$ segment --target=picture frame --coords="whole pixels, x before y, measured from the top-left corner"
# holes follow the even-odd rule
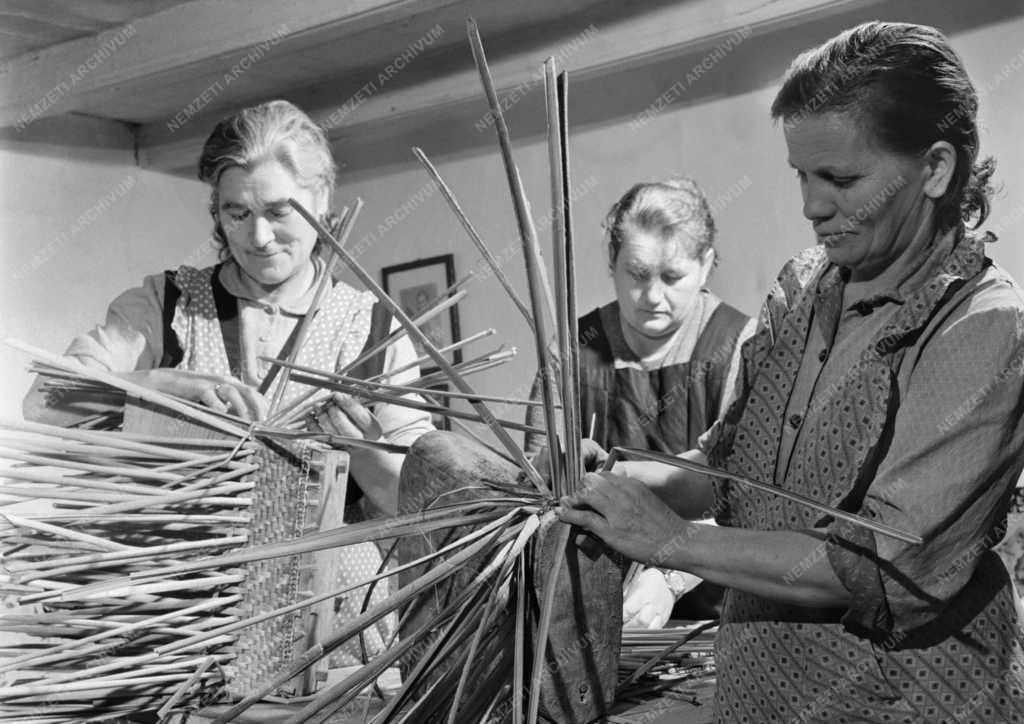
[[[383,267],[381,272],[383,289],[412,319],[418,316],[439,302],[441,296],[455,281],[454,257],[451,253]],[[461,339],[458,309],[454,306],[419,327],[437,348],[443,348]],[[440,429],[450,429],[448,418],[441,415],[433,415],[433,423]],[[452,364],[462,363],[461,349],[445,355]],[[425,375],[439,370],[436,365],[424,364],[421,368],[421,373]],[[413,340],[417,356],[423,356],[426,352]],[[438,396],[438,401],[446,405],[448,398]],[[447,385],[440,385],[437,389],[448,390]]]
[[[381,272],[384,291],[395,300],[410,317],[415,318],[440,301],[440,297],[455,281],[454,257],[451,253],[384,267]],[[461,339],[458,309],[454,306],[435,318],[424,323],[420,328],[436,347],[443,348]],[[451,363],[457,364],[462,361],[461,349],[445,355]],[[436,364],[423,367],[424,374],[438,370]],[[414,341],[418,357],[425,354],[421,347]]]

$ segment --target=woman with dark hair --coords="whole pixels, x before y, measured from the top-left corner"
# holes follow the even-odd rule
[[[699,437],[720,417],[733,393],[742,341],[753,333],[754,321],[707,290],[705,285],[718,257],[714,245],[716,229],[707,199],[695,181],[689,178],[673,178],[660,182],[635,183],[612,207],[605,220],[609,268],[617,298],[581,318],[578,325],[580,341],[580,416],[585,426],[594,423],[593,437],[602,447],[619,446],[637,447],[675,454],[694,448]],[[622,616],[627,627],[661,627],[670,618],[714,618],[721,598],[721,588],[686,573],[651,568],[637,574],[627,586]],[[526,448],[529,453],[543,446],[543,436],[527,435]],[[538,408],[530,408],[527,423],[543,426]],[[532,397],[539,399],[542,391],[537,380]]]
[[[249,107],[219,122],[207,140],[199,161],[199,178],[210,186],[215,238],[222,244],[220,263],[203,269],[187,267],[147,277],[141,287],[126,291],[111,303],[105,323],[74,339],[65,354],[79,363],[115,372],[131,381],[249,419],[262,420],[281,380],[262,357],[280,358],[288,354],[300,322],[312,304],[319,281],[331,271],[319,254],[317,233],[287,202],[292,197],[326,221],[337,170],[322,130],[297,106],[280,100]],[[373,295],[334,280],[311,324],[297,363],[331,371],[342,367],[385,336],[395,324]],[[394,405],[378,404],[371,411],[349,396],[333,395],[310,424],[339,434],[407,445],[433,427],[428,415]],[[402,455],[361,447],[350,450],[351,479],[346,516],[394,515]],[[27,419],[65,425],[95,411],[94,400],[68,395],[46,398],[38,380],[23,404]],[[382,559],[372,543],[342,551],[341,580],[355,582],[374,575]],[[351,374],[372,375],[401,367],[417,358],[410,342],[403,338]],[[354,595],[339,601],[339,616],[357,615],[361,602]],[[290,382],[280,398],[283,406],[310,388]],[[353,664],[360,659],[359,642],[354,640],[338,660]],[[415,368],[390,378],[399,385],[417,375]],[[383,586],[374,591],[376,601],[387,594]],[[368,644],[378,650],[384,643],[379,637]]]
[[[922,537],[923,544],[910,544],[834,519],[782,498],[654,463],[629,462],[587,477],[585,491],[562,501],[561,519],[588,528],[625,555],[688,571],[727,588],[717,646],[716,721],[1024,722],[1024,638],[1019,601],[1003,564],[991,549],[1001,538],[1014,485],[1024,463],[1024,301],[1019,286],[984,254],[985,240],[972,233],[987,217],[991,160],[978,161],[977,96],[960,60],[939,31],[925,26],[874,22],[847,31],[795,59],[771,110],[779,118],[818,244],[787,262],[764,304],[755,336],[745,344],[737,397],[690,457],[735,474],[766,482]],[[688,521],[712,509],[720,526],[697,526]]]

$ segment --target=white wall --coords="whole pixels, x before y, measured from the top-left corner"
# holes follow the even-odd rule
[[[627,72],[571,92],[570,118],[585,119],[573,126],[571,149],[575,185],[594,179],[598,185],[580,197],[574,207],[580,312],[613,298],[599,223],[610,206],[634,181],[659,179],[678,171],[694,175],[716,207],[721,264],[712,277],[710,288],[743,311],[754,315],[774,276],[789,255],[815,242],[801,213],[800,191],[787,164],[781,129],[768,120],[778,78],[792,56],[852,22],[844,19],[767,40],[751,39],[649,121],[637,128],[636,116],[700,60],[692,58]],[[996,201],[988,227],[998,230],[1002,239],[989,253],[1024,282],[1024,253],[1018,240],[1024,228],[1024,146],[1020,142],[1020,119],[1024,110],[1024,69],[1009,72],[997,85],[995,77],[1014,57],[1019,68],[1024,60],[1024,16],[950,34],[979,89],[988,81],[993,89],[982,92],[982,151],[997,157],[1004,192]],[[409,198],[422,196],[427,177],[417,164],[392,163],[387,169],[359,171],[343,179],[338,198],[360,196],[366,200],[364,234],[406,204],[406,217],[370,247],[363,258],[368,268],[453,252],[458,276],[476,267],[480,257],[437,193],[414,205]],[[493,130],[478,134],[472,117],[460,119],[457,133],[447,125],[416,133],[404,145],[455,147],[433,159],[493,252],[515,243],[517,234],[496,141],[482,147],[480,136],[494,139]],[[517,361],[473,380],[479,390],[502,395],[521,394],[528,386],[536,364],[530,333],[494,278],[470,285],[471,297],[460,308],[463,335],[495,325],[504,339],[520,348]],[[539,100],[514,106],[509,115],[518,165],[537,218],[549,210],[546,145],[536,131],[543,111]],[[526,298],[525,274],[519,253],[505,269]],[[927,21],[913,14],[885,18]],[[468,139],[462,150],[452,134]]]
[[[850,15],[749,39],[641,128],[631,131],[630,122],[701,59],[697,54],[570,85],[574,185],[589,188],[574,205],[580,312],[612,298],[599,224],[610,205],[631,183],[683,171],[696,177],[712,200],[733,194],[717,213],[722,261],[710,287],[745,312],[754,313],[777,270],[789,255],[813,241],[800,214],[799,191],[786,162],[781,130],[769,122],[768,110],[778,78],[792,56],[844,27],[871,17]],[[0,284],[1,334],[23,338],[49,350],[61,351],[71,336],[101,319],[108,300],[146,274],[177,265],[206,240],[206,192],[198,182],[153,174],[135,168],[129,132],[82,122],[49,130],[37,143],[0,139],[0,160],[4,189],[0,218],[4,270]],[[337,152],[342,168],[338,205],[359,194],[367,205],[349,245],[376,276],[383,266],[453,252],[458,275],[466,274],[480,257],[438,194],[423,191],[428,178],[405,150],[414,143],[430,154],[493,252],[516,246],[515,223],[492,129],[477,131],[473,126],[487,108],[480,106],[444,119],[427,119],[401,136],[359,137],[341,145]],[[902,0],[886,18],[936,23],[947,30],[979,87],[992,86],[982,97],[983,151],[997,156],[1004,195],[996,202],[990,226],[1002,226],[1002,239],[990,252],[1019,279],[1024,280],[1024,252],[1016,242],[1024,224],[1024,148],[1019,140],[1024,100],[1024,70],[1011,72],[996,86],[995,76],[1024,50],[1024,14],[1007,0],[980,0],[970,16],[918,0]],[[463,336],[493,325],[497,339],[519,347],[517,361],[471,380],[481,392],[510,395],[528,386],[535,367],[534,346],[527,329],[495,280],[469,284],[470,298],[459,307]],[[509,114],[517,161],[537,218],[550,207],[541,92],[535,88]],[[134,188],[37,269],[18,282],[18,270],[128,175],[136,177]],[[14,416],[29,378],[18,370],[24,358],[0,352],[0,415]],[[527,289],[519,253],[504,267],[524,297]],[[478,353],[498,344],[490,341],[477,345]],[[377,241],[359,243],[372,233]]]
[[[53,352],[62,352],[74,335],[103,320],[107,303],[122,290],[138,284],[144,275],[176,266],[202,243],[209,230],[204,215],[206,192],[200,183],[141,170],[135,166],[133,138],[128,127],[76,117],[33,123],[21,134],[12,134],[0,141],[0,176],[3,192],[0,196],[0,257],[3,271],[0,280],[0,336],[16,338]],[[21,400],[32,378],[24,371],[28,358],[3,344],[0,348],[0,418],[21,418]]]

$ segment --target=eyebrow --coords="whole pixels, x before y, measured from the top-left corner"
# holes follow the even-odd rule
[[[826,174],[832,176],[845,177],[855,175],[856,171],[853,169],[844,169],[828,163],[827,165],[813,168],[811,172],[818,174]],[[800,169],[791,162],[787,162],[790,169],[800,171]]]
[[[220,208],[225,210],[232,209],[247,209],[251,208],[247,205],[236,201],[227,200],[220,203]],[[280,199],[267,202],[262,207],[276,210],[285,207],[289,206],[288,199]]]

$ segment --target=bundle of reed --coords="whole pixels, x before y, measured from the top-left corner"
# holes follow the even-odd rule
[[[622,697],[647,688],[655,681],[671,682],[703,675],[712,675],[714,670],[714,639],[717,628],[717,621],[690,622],[673,627],[656,629],[622,629],[618,693]]]
[[[280,489],[280,461],[267,453],[276,443],[272,432],[230,440],[151,437],[120,432],[77,431],[30,423],[6,423],[0,430],[0,450],[14,464],[0,473],[20,483],[3,488],[10,498],[29,501],[53,500],[52,510],[3,514],[8,525],[0,543],[10,575],[7,592],[19,605],[2,619],[4,628],[30,639],[7,649],[0,703],[5,717],[38,721],[105,720],[146,709],[159,709],[164,719],[220,701],[238,701],[219,717],[228,722],[259,700],[297,692],[316,694],[325,659],[372,624],[473,564],[474,575],[457,610],[451,607],[416,635],[405,636],[344,681],[313,698],[292,718],[301,721],[351,705],[386,667],[423,649],[429,636],[438,646],[466,640],[467,625],[482,631],[499,618],[496,607],[483,605],[510,582],[524,547],[540,523],[541,496],[529,486],[478,483],[493,494],[487,500],[432,506],[427,511],[311,532],[287,501],[307,501],[311,490]],[[340,589],[328,590],[313,575],[299,581],[311,589],[286,598],[265,595],[257,602],[262,587],[293,579],[294,567],[318,552],[467,526],[468,532],[436,552]],[[371,605],[355,620],[320,627],[295,625],[304,613],[347,596],[367,597],[368,587],[413,566],[438,561],[429,574]],[[253,544],[267,526],[292,527],[282,540]],[[424,703],[400,697],[391,708],[421,709]],[[459,676],[449,675],[450,694],[460,687]],[[408,687],[421,680],[422,674],[410,673]],[[103,385],[102,373],[88,384]],[[324,514],[322,503],[311,512]]]
[[[5,569],[3,591],[7,609],[0,619],[0,627],[14,640],[2,649],[0,709],[5,720],[60,721],[105,719],[159,706],[180,690],[203,691],[235,657],[224,646],[230,639],[221,637],[209,650],[187,649],[170,656],[152,656],[152,649],[236,620],[242,576],[237,569],[212,570],[195,576],[157,576],[136,584],[131,575],[160,571],[181,562],[236,549],[247,542],[256,447],[249,441],[157,437],[106,431],[75,430],[25,422],[1,422],[0,447],[3,507],[0,511],[0,547]],[[125,583],[100,593],[97,589],[115,578]]]

